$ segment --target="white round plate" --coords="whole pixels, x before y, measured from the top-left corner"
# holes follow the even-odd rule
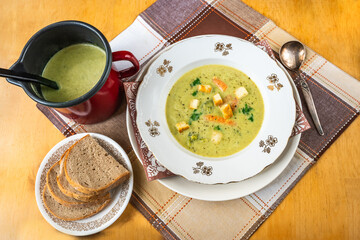
[[[174,173],[192,181],[208,184],[226,183],[244,180],[257,174],[277,159],[284,150],[287,144],[295,122],[296,110],[292,87],[283,70],[263,51],[251,43],[234,37],[219,35],[206,35],[183,40],[162,53],[151,64],[139,88],[136,101],[137,117],[136,122],[142,138],[159,162]],[[219,158],[204,157],[193,153],[182,147],[172,135],[166,122],[165,110],[167,95],[176,81],[185,73],[197,67],[211,64],[217,64],[229,66],[238,69],[250,77],[259,89],[263,97],[265,110],[263,123],[257,136],[246,148],[230,156]],[[151,134],[148,127],[152,124],[156,126],[158,134]]]
[[[301,134],[299,134],[289,139],[288,143],[285,149],[278,159],[264,170],[258,174],[252,177],[239,182],[224,184],[218,184],[212,185],[196,183],[196,182],[189,181],[179,176],[175,176],[157,180],[166,187],[185,196],[200,200],[211,201],[223,201],[235,199],[248,195],[257,191],[268,185],[277,178],[290,162],[298,146],[300,140]],[[126,118],[127,130],[132,147],[139,160],[140,158],[139,149],[131,122],[130,115],[127,107]],[[297,102],[300,103],[300,96],[291,77],[280,63],[276,62],[279,66],[286,74],[294,92],[294,96]],[[168,50],[168,48],[161,51],[153,57],[153,58],[143,69],[137,77],[136,81],[141,81],[151,63],[164,52]]]
[[[63,140],[53,147],[45,157],[42,162],[38,171],[35,184],[35,195],[38,207],[45,220],[50,223],[53,227],[62,232],[70,235],[79,236],[84,236],[94,234],[107,228],[118,219],[125,209],[129,202],[133,187],[133,173],[130,161],[125,151],[113,140],[103,135],[94,133],[84,133],[74,135]],[[42,197],[42,193],[46,183],[46,174],[52,165],[59,161],[61,156],[74,142],[88,134],[98,140],[100,144],[122,164],[130,171],[130,178],[111,191],[111,203],[98,213],[88,218],[76,221],[65,221],[58,218],[49,212],[44,205]]]

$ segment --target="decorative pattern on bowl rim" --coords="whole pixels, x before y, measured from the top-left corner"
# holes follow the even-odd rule
[[[212,173],[213,167],[211,166],[204,166],[204,162],[200,162],[202,161],[196,163],[196,167],[193,167],[193,173],[196,174],[200,173],[200,171],[203,175],[210,176]]]
[[[158,121],[154,121],[153,123],[150,119],[146,122],[145,121],[145,125],[149,127],[149,132],[152,137],[156,137],[156,136],[160,135],[160,133],[157,127],[161,126],[160,125]]]
[[[276,74],[272,73],[274,74],[269,75],[267,78],[267,79],[269,82],[271,84],[266,87],[272,91],[275,89],[277,89],[279,92],[280,90],[283,86],[284,85],[280,83],[278,78]]]
[[[162,77],[164,76],[166,72],[167,72],[171,73],[173,69],[172,65],[171,67],[170,65],[171,61],[164,59],[163,64],[164,65],[160,65],[156,70],[156,73],[160,75]]]
[[[215,44],[215,48],[214,51],[217,52],[222,52],[222,55],[225,56],[229,54],[229,50],[232,50],[232,45],[231,43],[225,44],[221,42],[222,43],[218,42]]]
[[[271,148],[275,146],[278,141],[278,139],[277,138],[272,136],[273,135],[269,135],[267,140],[266,138],[265,142],[264,140],[261,140],[259,143],[259,147],[264,149],[263,150],[262,152],[270,154],[271,150]]]

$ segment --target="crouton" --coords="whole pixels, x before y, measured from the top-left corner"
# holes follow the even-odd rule
[[[210,93],[212,89],[211,85],[198,85],[198,91],[208,93]]]
[[[219,93],[217,93],[217,94],[213,96],[213,101],[215,106],[219,106],[219,105],[223,104],[223,101]]]
[[[193,109],[197,109],[200,103],[201,102],[197,99],[192,99],[190,102],[190,108]]]
[[[241,87],[235,90],[235,95],[237,99],[240,99],[248,95],[248,94],[247,90],[243,87]]]
[[[233,115],[232,109],[231,108],[229,104],[227,103],[228,104],[223,104],[220,108],[220,109],[222,113],[224,118],[227,119],[232,117]]]
[[[213,131],[212,134],[211,141],[216,144],[219,144],[221,140],[222,137],[222,133],[217,131]]]
[[[183,121],[184,122],[180,122],[175,125],[177,129],[179,132],[180,133],[188,129],[189,129],[190,126],[185,122]]]

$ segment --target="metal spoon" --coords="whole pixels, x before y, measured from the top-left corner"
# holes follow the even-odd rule
[[[311,92],[307,83],[302,77],[299,71],[299,69],[305,59],[306,55],[306,50],[303,44],[297,41],[289,41],[283,45],[280,49],[279,54],[280,59],[283,65],[290,70],[297,72],[300,78],[300,85],[308,108],[314,123],[317,130],[320,135],[324,135],[324,134],[315,106]]]
[[[46,86],[57,90],[58,89],[59,89],[58,85],[56,82],[37,75],[29,74],[31,73],[20,72],[16,72],[11,70],[0,68],[0,77],[11,78],[21,82],[29,82],[42,84]]]

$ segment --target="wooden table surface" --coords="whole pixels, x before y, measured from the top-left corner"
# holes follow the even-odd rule
[[[321,158],[317,164],[309,171],[262,226],[257,230],[251,239],[360,239],[360,117],[351,125]],[[38,210],[35,199],[34,187],[37,170],[43,158],[52,147],[64,138],[58,130],[37,109],[34,102],[19,88],[9,84],[4,79],[0,81],[0,143],[1,149],[0,172],[0,239],[71,239],[76,238],[57,231],[47,223]],[[244,0],[247,4],[266,16],[327,59],[354,77],[360,80],[360,1],[352,0]],[[151,5],[155,0],[100,0],[96,1],[60,0],[14,0],[12,1],[0,1],[0,67],[8,68],[16,61],[25,43],[36,31],[53,22],[73,19],[87,22],[97,27],[110,40],[130,25],[137,15]],[[98,234],[88,237],[92,239],[162,239],[161,235],[155,230],[135,208],[129,205],[122,216],[109,228]]]

